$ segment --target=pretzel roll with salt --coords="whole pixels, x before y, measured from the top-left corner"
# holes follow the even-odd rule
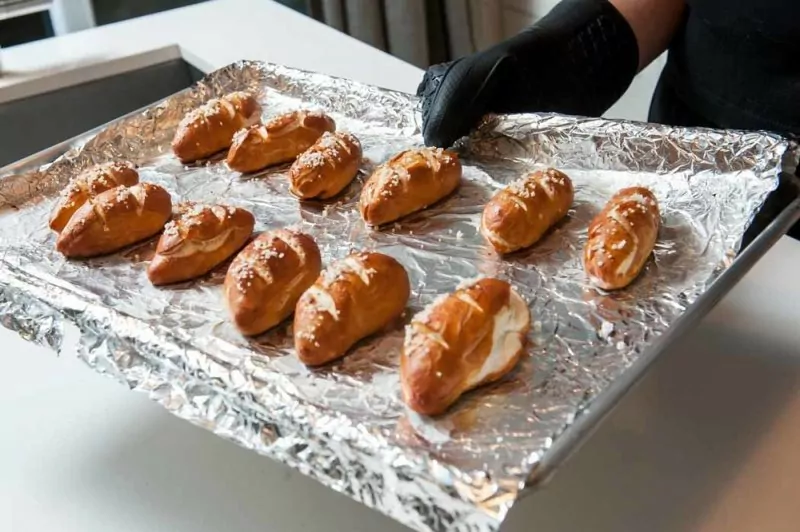
[[[163,187],[150,183],[140,183],[130,187],[120,186],[108,190],[86,201],[74,214],[59,235],[56,244],[56,250],[69,258],[86,258],[108,254],[153,236],[160,232],[168,221],[172,212],[171,196]]]
[[[567,214],[574,198],[573,186],[569,177],[558,170],[550,168],[542,171],[536,171],[516,181],[498,193],[488,202],[483,211],[480,231],[498,253],[506,254],[534,245],[556,223]]]
[[[261,125],[257,124],[239,131],[234,136],[227,158],[227,164],[233,170],[243,173],[256,172],[268,167],[292,161],[309,148],[326,132],[333,132],[336,127],[335,121],[325,113],[306,110],[297,110],[280,115]]]
[[[227,272],[224,287],[225,301],[233,322],[242,334],[249,336],[260,334],[278,325],[293,313],[298,299],[315,281],[321,272],[321,255],[317,244],[310,235],[287,229],[278,229],[261,234],[235,258]]]
[[[303,363],[313,366],[324,364],[344,356],[356,342],[386,327],[403,313],[410,295],[410,284],[406,270],[398,261],[387,255],[374,252],[359,252],[351,255],[327,268],[314,284],[303,295],[298,302],[295,313],[294,333],[296,354]]]
[[[466,283],[452,293],[442,296],[413,318],[407,330],[401,360],[401,385],[404,402],[413,410],[423,415],[437,415],[443,413],[466,392],[484,384],[498,380],[516,365],[522,354],[526,335],[530,326],[530,312],[526,303],[507,282],[492,277]]]
[[[369,226],[377,227],[389,223],[426,208],[438,202],[455,191],[460,184],[462,175],[462,166],[456,153],[438,148],[421,148],[402,151],[377,168],[367,181],[361,193],[359,206],[362,217]]]
[[[204,275],[223,262],[243,247],[252,234],[255,222],[253,214],[244,209],[232,206],[213,204],[203,204],[192,202],[183,202],[175,207],[177,212],[172,221],[166,225],[157,245],[156,252],[148,267],[147,274],[152,284],[158,286],[182,282]]]
[[[139,183],[139,176],[133,164],[126,162],[111,162],[92,167],[80,174],[69,183],[62,193],[60,200],[50,219],[50,228],[57,232],[62,231],[71,218],[86,201],[108,190],[121,186],[131,187]]]
[[[179,124],[172,142],[173,151],[181,162],[187,163],[208,157],[231,146],[234,134],[240,129],[258,121],[261,114],[261,105],[250,93],[239,91],[209,101],[186,115]]]
[[[351,183],[357,174],[361,162],[362,152],[361,144],[356,137],[349,133],[343,132],[325,132],[316,143],[303,153],[292,165],[289,171],[290,190],[294,195],[303,200],[317,199],[328,199],[335,196]]]
[[[652,252],[655,244],[660,226],[660,213],[657,200],[651,191],[643,187],[631,187],[620,190],[612,197],[601,212],[595,217],[589,227],[588,238],[584,251],[584,268],[590,280],[595,286],[607,290],[613,290],[626,287],[638,276]]]

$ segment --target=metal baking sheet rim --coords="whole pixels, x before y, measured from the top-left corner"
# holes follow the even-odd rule
[[[741,250],[733,264],[720,275],[702,297],[694,302],[680,318],[653,345],[646,356],[639,358],[621,377],[595,398],[554,441],[552,446],[543,454],[529,476],[527,484],[517,500],[525,498],[547,483],[561,466],[584,444],[598,427],[601,421],[611,414],[618,402],[624,398],[628,391],[640,381],[664,351],[678,338],[689,333],[699,324],[701,319],[717,305],[794,224],[800,223],[800,196],[782,210],[778,216],[745,248]]]
[[[79,327],[67,315],[74,315],[93,306],[109,319],[131,319],[123,316],[113,316],[117,312],[82,302],[67,289],[62,289],[64,307],[58,309],[43,300],[38,293],[44,280],[34,278],[12,267],[0,258],[5,267],[0,269],[0,319],[3,326],[18,333],[24,339],[51,349],[60,355],[74,353],[95,371],[113,378],[130,389],[144,394],[174,415],[244,447],[286,464],[315,479],[333,490],[343,493],[370,507],[386,511],[386,506],[378,507],[348,491],[330,478],[321,476],[302,462],[293,463],[287,459],[290,455],[279,455],[260,445],[264,440],[244,441],[235,434],[226,433],[219,425],[209,428],[204,416],[190,409],[176,409],[164,402],[165,397],[156,390],[138,386],[134,378],[117,365],[113,367],[101,367],[88,358],[90,350],[82,345],[83,336],[77,331],[70,331]],[[602,420],[610,414],[621,399],[647,372],[651,365],[672,342],[672,338],[685,334],[698,324],[700,318],[715,306],[800,217],[800,198],[793,201],[750,245],[741,252],[734,265],[723,273],[706,293],[710,297],[697,300],[675,325],[661,337],[656,345],[609,388],[595,398],[555,440],[553,445],[543,453],[515,500],[505,508],[503,515],[485,514],[487,529],[498,529],[512,505],[532,495],[549,481],[563,463],[583,445]],[[49,310],[51,320],[34,319],[14,324],[9,323],[10,317],[3,312],[3,306],[18,293],[33,295],[41,306],[36,314],[41,315],[45,309]],[[251,416],[255,424],[263,426],[255,433],[268,434],[281,428],[273,426],[263,418]],[[167,386],[172,377],[183,378],[186,372],[167,372],[162,368],[154,374],[161,376]],[[408,516],[403,510],[401,515],[386,514],[404,523]],[[151,368],[154,362],[142,356],[142,361]],[[428,489],[440,490],[439,486],[429,483]],[[452,494],[441,493],[452,504]],[[154,341],[159,335],[152,335]]]
[[[224,424],[218,423],[211,427],[202,422],[206,418],[188,409],[177,409],[165,403],[158,389],[148,389],[136,384],[135,375],[129,375],[119,365],[102,367],[86,358],[92,354],[82,335],[79,342],[71,344],[71,332],[76,324],[71,320],[81,313],[96,313],[109,321],[129,319],[114,310],[86,303],[62,287],[58,287],[63,294],[64,307],[59,309],[47,303],[40,292],[44,279],[36,278],[14,268],[0,257],[5,266],[0,272],[0,318],[4,326],[17,331],[25,338],[45,345],[59,352],[76,351],[78,356],[99,372],[109,374],[134,389],[144,392],[174,414],[206,428],[245,447],[280,460],[319,480],[331,488],[345,493],[365,504],[376,508],[410,526],[425,527],[432,523],[409,521],[408,509],[390,505],[370,503],[369,495],[355,493],[334,479],[321,476],[303,462],[292,463],[290,456],[272,452],[264,446],[264,438],[281,427],[270,426],[267,416],[253,416],[254,412],[239,412],[254,419],[254,424],[263,425],[258,431],[259,439],[247,441],[225,431]],[[591,429],[641,376],[669,342],[670,338],[685,331],[736,283],[738,279],[772,245],[800,214],[800,200],[795,200],[757,239],[740,252],[738,257],[659,339],[650,349],[647,356],[639,358],[621,377],[599,395],[554,439],[553,445],[540,455],[538,463],[529,476],[525,488],[534,488],[547,479],[556,468],[586,437]],[[487,502],[482,517],[472,512],[474,506],[465,502],[455,493],[447,493],[426,479],[427,488],[439,492],[432,499],[446,500],[455,514],[481,520],[471,522],[480,529],[493,530],[500,525],[513,500]],[[67,154],[81,147],[74,142],[103,130],[106,124],[0,170],[0,174],[37,167],[36,163]],[[16,296],[23,293],[33,295],[41,306],[33,314],[40,316],[49,315],[49,319],[19,320],[19,316],[10,316],[2,311]],[[168,376],[185,379],[186,373],[172,368]],[[142,357],[145,364],[154,365],[155,361]],[[519,485],[519,495],[530,492]],[[114,121],[138,114],[140,109]],[[490,507],[498,509],[500,514],[486,511]],[[153,334],[152,338],[160,340],[159,335]],[[125,362],[124,357],[113,362]],[[459,511],[451,505],[462,506]],[[213,363],[222,363],[214,358]]]
[[[402,502],[395,505],[375,504],[368,493],[355,493],[336,479],[318,474],[319,470],[308,466],[306,462],[293,460],[291,454],[275,452],[267,443],[278,433],[284,439],[290,427],[272,424],[263,410],[259,413],[249,412],[236,408],[242,401],[235,402],[227,398],[220,398],[239,420],[244,417],[252,424],[251,439],[242,438],[242,431],[227,432],[223,423],[207,424],[207,417],[188,404],[183,408],[176,408],[176,404],[167,404],[170,398],[161,391],[162,386],[169,387],[174,380],[186,381],[188,374],[204,372],[199,368],[172,369],[159,357],[155,360],[142,354],[142,344],[174,349],[179,340],[173,338],[173,343],[162,342],[159,335],[150,330],[142,332],[142,339],[130,338],[117,337],[121,344],[115,350],[122,351],[129,345],[131,353],[124,352],[112,361],[92,355],[92,347],[85,344],[86,323],[93,323],[105,318],[109,322],[135,320],[110,309],[82,301],[66,288],[57,287],[63,302],[62,308],[56,308],[43,298],[42,287],[47,281],[33,277],[8,264],[0,256],[0,323],[5,327],[16,332],[24,339],[55,351],[59,355],[73,353],[96,372],[111,377],[132,390],[145,394],[172,414],[243,447],[283,463],[335,490],[408,526],[425,527],[420,529],[436,529],[436,522],[426,522],[425,512],[420,512],[418,524],[409,520],[408,508]],[[461,515],[470,520],[472,525],[482,530],[498,530],[513,501],[498,501],[483,508],[484,512],[474,512],[474,507],[453,493],[447,493],[438,485],[423,478],[416,478],[415,482],[424,484],[429,496],[459,510]],[[18,296],[23,296],[30,310],[32,296],[36,300],[35,319],[21,319],[4,311],[4,307],[9,305]],[[146,369],[147,377],[158,379],[144,387],[137,378],[142,372],[131,370],[132,354]],[[362,461],[367,462],[375,458],[362,449],[351,447]],[[76,322],[81,314],[97,314],[79,326]],[[332,440],[329,436],[317,433],[315,437],[317,441]],[[201,355],[207,362],[220,365],[224,363]],[[500,510],[500,515],[487,510],[491,506]],[[255,403],[248,403],[253,410],[261,410]],[[196,378],[201,385],[209,376]],[[218,396],[220,387],[210,387]],[[125,362],[128,367],[124,367],[118,362]],[[384,465],[392,461],[384,459]],[[383,473],[390,471],[383,467]]]

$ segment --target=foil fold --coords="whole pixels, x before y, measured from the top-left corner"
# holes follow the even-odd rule
[[[369,231],[360,220],[356,203],[362,182],[373,168],[399,150],[423,144],[414,97],[328,76],[245,60],[213,73],[194,87],[44,154],[0,179],[0,322],[29,340],[80,356],[88,365],[149,396],[175,414],[243,446],[283,462],[419,531],[497,531],[509,509],[535,478],[538,464],[556,439],[682,315],[734,261],[746,229],[769,194],[776,189],[789,144],[770,134],[688,129],[554,115],[493,116],[458,147],[464,167],[464,184],[453,197],[382,232]],[[400,400],[398,374],[402,329],[369,339],[343,360],[320,369],[307,369],[292,354],[291,322],[251,341],[240,336],[228,321],[220,294],[224,267],[198,281],[167,288],[151,287],[144,272],[155,247],[151,241],[108,257],[68,262],[54,250],[55,238],[46,225],[59,191],[79,169],[118,158],[137,163],[141,179],[165,185],[175,200],[220,201],[250,209],[257,217],[257,230],[292,225],[316,237],[326,264],[356,249],[375,249],[395,256],[408,270],[413,290],[406,319],[438,295],[450,291],[466,278],[488,275],[509,279],[530,304],[534,322],[527,355],[513,373],[496,385],[468,394],[446,415],[432,420],[409,413]],[[246,179],[228,170],[222,161],[184,167],[171,156],[169,143],[180,118],[210,97],[245,88],[259,94],[266,117],[300,107],[325,110],[362,141],[365,159],[358,181],[330,203],[300,203],[289,194],[283,166]],[[650,186],[660,201],[663,223],[653,260],[631,288],[610,294],[589,287],[579,260],[589,222],[615,190],[630,185]],[[481,209],[492,193],[524,172],[551,165],[569,174],[575,185],[575,202],[568,218],[535,247],[502,260],[489,249],[477,232]]]

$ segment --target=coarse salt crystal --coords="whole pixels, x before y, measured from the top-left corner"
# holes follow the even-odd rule
[[[314,150],[310,150],[306,152],[299,158],[298,163],[304,166],[311,168],[315,168],[319,167],[324,166],[326,162],[325,158],[321,152]]]
[[[327,149],[337,149],[340,145],[339,139],[333,134],[329,132],[325,132],[322,136],[317,143],[319,147]]]

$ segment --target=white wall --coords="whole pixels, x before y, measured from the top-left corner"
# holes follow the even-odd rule
[[[638,75],[629,89],[619,102],[608,111],[605,116],[613,118],[622,118],[634,120],[646,120],[647,114],[652,93],[666,59],[665,55],[662,55],[647,68]],[[503,7],[503,29],[506,36],[513,35],[545,15],[560,0],[501,0]]]
[[[558,0],[501,0],[504,8],[507,12],[511,12],[515,13],[519,16],[528,16],[532,18],[539,18],[545,14],[560,1]]]

